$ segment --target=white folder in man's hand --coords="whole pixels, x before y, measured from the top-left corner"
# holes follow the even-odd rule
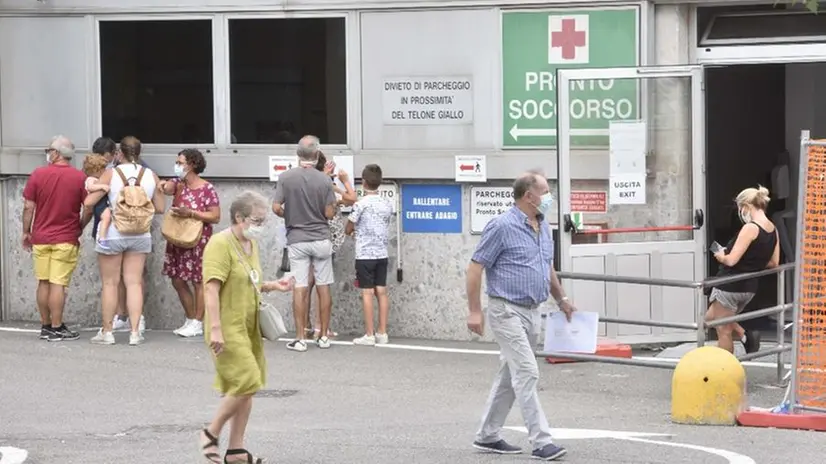
[[[595,354],[597,347],[599,320],[599,313],[593,312],[575,311],[572,315],[572,319],[569,323],[562,311],[552,313],[546,318],[547,322],[544,343],[544,352],[561,352]]]

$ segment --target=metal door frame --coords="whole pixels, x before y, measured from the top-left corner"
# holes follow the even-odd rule
[[[643,83],[658,78],[689,78],[691,87],[691,119],[692,189],[692,210],[699,209],[706,212],[705,195],[705,124],[704,69],[701,65],[680,66],[564,69],[557,70],[557,108],[566,109],[558,112],[557,122],[558,196],[558,222],[560,226],[559,241],[557,245],[560,249],[560,270],[572,272],[573,257],[571,247],[604,248],[605,254],[609,254],[618,247],[632,247],[640,252],[657,250],[661,245],[677,246],[687,251],[693,251],[695,258],[695,274],[701,281],[705,276],[706,240],[704,227],[693,231],[694,240],[662,242],[638,242],[603,244],[573,245],[571,234],[564,231],[565,215],[571,213],[571,155],[570,132],[571,126],[570,109],[570,81],[605,79],[638,79]],[[648,99],[643,85],[641,99],[641,115],[644,120],[648,110],[646,103]]]

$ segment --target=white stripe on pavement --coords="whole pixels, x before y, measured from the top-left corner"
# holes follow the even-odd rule
[[[12,447],[0,447],[0,464],[21,464],[25,462],[28,456],[28,452],[26,450]]]
[[[471,349],[418,345],[390,344],[376,345],[375,348],[386,349],[394,349],[414,351],[437,352],[445,353],[466,354],[499,355],[499,350]],[[650,356],[633,356],[632,359],[660,362],[667,364],[677,364],[681,358],[661,358]],[[740,363],[747,367],[776,368],[776,363],[772,362],[748,361]],[[26,333],[39,333],[40,329],[24,329],[9,327],[0,327],[0,331]],[[331,344],[345,346],[354,346],[353,342],[331,340]],[[82,332],[92,332],[97,330],[97,328],[88,328],[79,330]],[[280,338],[279,342],[289,342],[295,340],[291,338]],[[785,364],[784,368],[789,369],[791,364]]]

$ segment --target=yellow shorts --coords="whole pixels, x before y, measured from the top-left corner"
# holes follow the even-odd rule
[[[67,243],[62,244],[42,245],[33,245],[34,274],[37,279],[41,281],[48,281],[51,283],[68,287],[73,273],[77,265],[79,254],[78,246]]]

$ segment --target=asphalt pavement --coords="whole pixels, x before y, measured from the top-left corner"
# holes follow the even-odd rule
[[[376,348],[335,345],[327,351],[312,347],[305,353],[288,352],[282,343],[267,342],[268,387],[256,398],[248,432],[248,448],[274,463],[387,463],[458,464],[533,462],[517,408],[510,415],[504,437],[527,450],[519,456],[494,456],[481,454],[470,447],[497,364],[496,345],[392,340],[393,346]],[[85,331],[79,341],[51,343],[39,340],[31,325],[0,326],[0,446],[0,463],[12,462],[13,455],[25,449],[26,464],[202,463],[197,447],[198,432],[211,417],[220,399],[212,389],[213,371],[210,356],[202,340],[180,339],[168,332],[147,332],[144,346],[128,347],[126,334],[117,334],[116,346],[93,346],[87,341],[94,333]],[[670,370],[586,363],[551,365],[541,363],[540,394],[558,443],[570,451],[564,462],[583,464],[662,463],[747,464],[821,464],[826,438],[822,433],[734,427],[683,426],[670,423]],[[781,401],[783,390],[774,386],[776,369],[760,366],[748,366],[750,404],[769,408]]]

